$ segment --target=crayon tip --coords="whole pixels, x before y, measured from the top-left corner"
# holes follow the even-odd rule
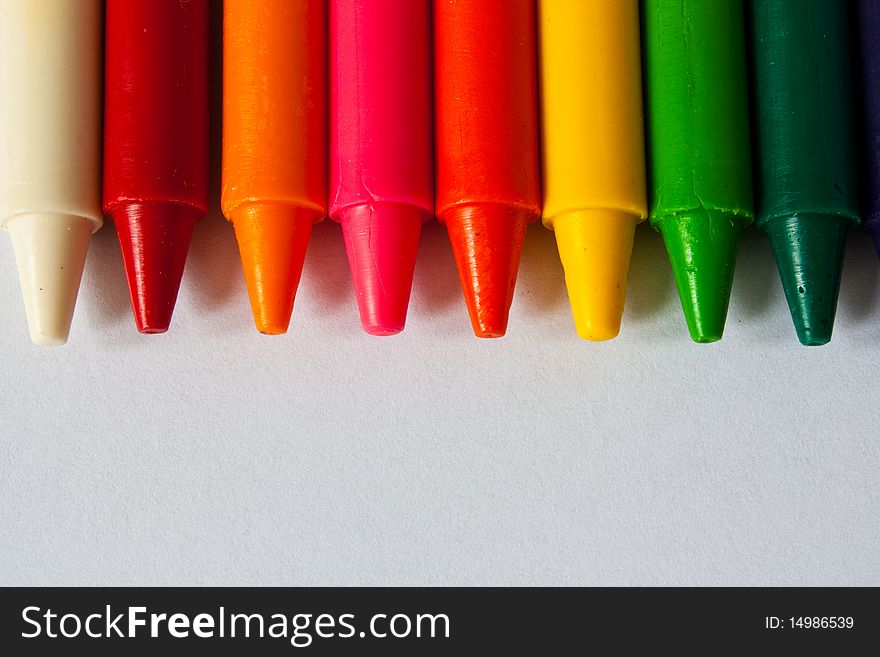
[[[138,202],[118,206],[109,213],[116,227],[129,289],[133,314],[138,331],[144,334],[165,333],[169,328],[180,286],[194,226],[204,213],[192,206],[163,202]]]
[[[806,346],[819,346],[828,343],[831,339],[836,311],[841,276],[844,248],[851,221],[848,217],[816,214],[803,214],[794,216],[774,219],[764,222],[761,227],[768,235],[799,341]]]
[[[67,341],[91,235],[96,226],[92,219],[57,213],[16,216],[7,222],[6,228],[11,238],[31,340],[39,346],[61,346]]]
[[[738,247],[742,229],[748,222],[750,218],[719,210],[703,209],[681,213],[661,219],[658,225],[666,246],[691,338],[697,343],[710,343],[721,339],[726,321]]]
[[[230,215],[235,231],[255,325],[260,332],[269,335],[277,335],[287,333],[312,227],[319,214],[314,210],[293,205],[273,203],[257,203],[239,207]]]
[[[531,211],[521,207],[493,204],[455,206],[444,217],[475,336],[488,338],[505,336],[526,228],[533,217]]]
[[[364,204],[346,207],[339,215],[363,329],[369,334],[379,336],[393,335],[402,331],[405,325],[421,231],[427,213],[420,208],[396,203],[384,203],[373,205]]]
[[[556,238],[577,333],[583,339],[594,341],[610,340],[618,335],[624,307],[627,280],[636,224],[640,220],[630,212],[602,209],[591,209],[568,213],[554,218],[552,223]]]

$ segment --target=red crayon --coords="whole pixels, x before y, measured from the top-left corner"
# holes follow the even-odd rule
[[[475,334],[479,337],[499,337],[505,334],[526,227],[540,216],[538,141],[535,3],[531,0],[440,0],[434,4],[435,48],[435,102],[437,166],[437,216],[447,226]]]
[[[208,212],[209,36],[209,0],[107,0],[106,9],[104,174],[103,209],[116,223],[138,331],[157,334],[168,330],[181,279],[194,224]]]

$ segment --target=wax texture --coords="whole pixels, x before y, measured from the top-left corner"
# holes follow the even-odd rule
[[[106,4],[104,182],[103,203],[105,213],[114,219],[119,236],[136,323],[142,333],[161,333],[168,329],[178,293],[194,224],[208,212],[209,62],[209,0],[109,0]]]
[[[866,201],[865,226],[871,233],[880,254],[880,3],[875,0],[859,0],[858,13],[864,108],[864,138],[866,173],[865,177],[866,183],[865,195]]]
[[[77,3],[52,0],[4,0],[0,5],[0,226],[10,232],[31,339],[37,345],[61,345],[67,341],[90,237],[103,224],[100,202],[102,2],[86,0]]]
[[[526,226],[540,216],[540,178],[538,154],[536,15],[534,2],[527,0],[445,0],[434,3],[435,128],[437,216],[447,226],[474,332],[479,337],[500,337],[506,332]]]
[[[726,317],[741,229],[753,221],[753,205],[743,3],[738,0],[645,0],[643,17],[645,50],[651,222],[664,237],[691,336],[697,342],[711,342],[721,338]]]
[[[234,226],[256,328],[267,335],[287,332],[312,226],[326,215],[327,202],[326,3],[322,0],[229,0],[224,3],[224,44],[222,210]]]
[[[362,323],[366,332],[376,335],[396,334],[404,328],[422,223],[434,214],[431,34],[431,9],[428,0],[332,0],[330,4],[330,216],[342,225]]]
[[[829,342],[834,322],[845,240],[850,226],[860,222],[852,78],[851,41],[849,5],[835,0],[766,0],[750,5],[753,36],[756,132],[759,189],[758,226],[768,234],[800,342],[811,346]]]
[[[647,217],[643,110],[638,0],[543,0],[538,2],[543,204],[543,223],[555,232],[577,331],[584,339],[603,340],[618,335],[623,308],[635,226]]]

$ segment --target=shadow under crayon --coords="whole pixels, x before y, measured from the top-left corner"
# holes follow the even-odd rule
[[[232,226],[218,213],[211,213],[195,226],[181,289],[191,296],[196,304],[205,306],[212,310],[222,308],[246,298],[246,290],[238,251]]]
[[[783,294],[778,272],[768,238],[764,233],[752,224],[743,231],[738,252],[730,302],[731,314],[741,316],[747,320],[765,316],[777,304],[779,296]]]
[[[624,322],[641,323],[649,323],[658,315],[666,311],[670,304],[679,304],[673,276],[666,249],[661,235],[645,221],[637,227],[631,259],[627,290],[626,308]]]
[[[570,315],[570,310],[563,270],[559,257],[554,232],[545,228],[539,220],[531,225],[526,233],[523,247],[517,284],[516,303],[522,303],[528,313],[549,314],[563,313],[566,318]]]
[[[420,313],[437,314],[453,306],[460,305],[464,308],[461,286],[446,228],[435,219],[431,219],[423,225],[413,282],[411,308]]]
[[[232,226],[223,217],[220,206],[222,145],[222,77],[223,55],[222,47],[223,11],[222,3],[218,2],[210,4],[211,19],[210,98],[210,138],[209,209],[208,216],[197,224],[194,231],[182,286],[194,299],[196,303],[210,308],[226,306],[246,295],[240,260]]]
[[[851,230],[847,240],[839,300],[839,307],[846,311],[848,316],[857,323],[879,323],[878,318],[878,307],[880,307],[880,262],[870,235],[861,230]]]
[[[342,233],[338,223],[328,218],[314,225],[307,250],[299,290],[315,299],[318,304],[330,310],[346,306],[356,313],[356,302]]]
[[[118,325],[127,322],[134,326],[129,294],[116,228],[112,221],[105,220],[103,227],[92,236],[80,289],[78,304],[83,306],[82,321],[99,328]]]

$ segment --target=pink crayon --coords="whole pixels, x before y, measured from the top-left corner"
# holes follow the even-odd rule
[[[428,0],[332,0],[330,8],[330,216],[341,224],[364,331],[374,335],[393,335],[404,329],[422,223],[433,216],[432,98],[430,4]]]

